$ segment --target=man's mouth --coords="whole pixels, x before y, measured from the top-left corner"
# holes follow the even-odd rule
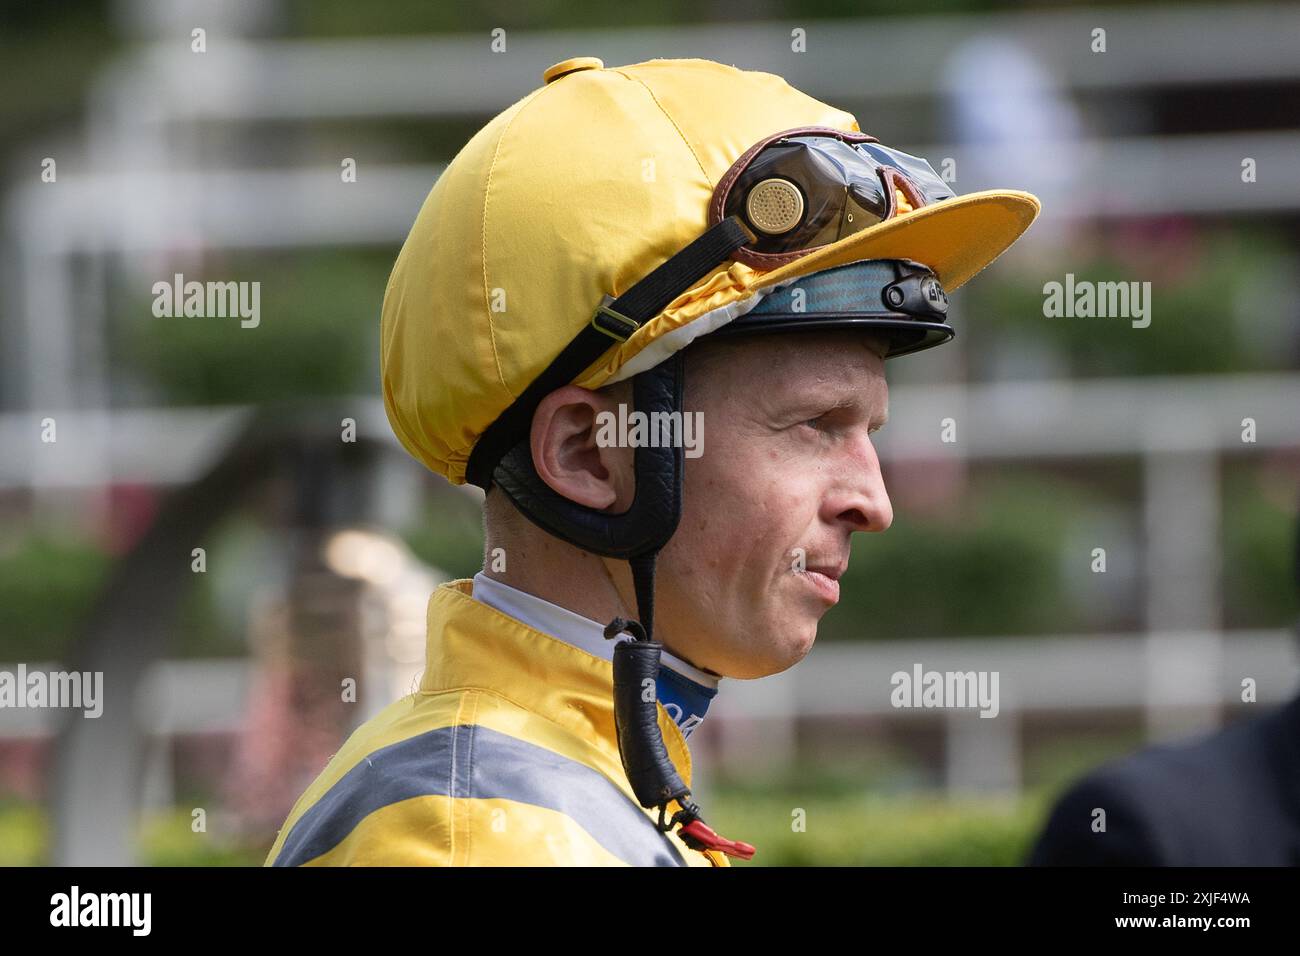
[[[838,603],[840,592],[839,579],[846,569],[846,565],[836,565],[834,566],[807,566],[801,576],[815,589],[819,595],[831,605]]]

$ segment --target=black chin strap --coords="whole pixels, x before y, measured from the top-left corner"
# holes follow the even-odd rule
[[[645,693],[659,678],[663,645],[653,639],[653,594],[657,552],[630,559],[640,621],[616,618],[605,627],[604,636],[610,640],[626,632],[633,636],[615,645],[613,657],[614,713],[621,763],[638,800],[643,807],[659,809],[658,829],[665,832],[679,826],[678,835],[691,849],[719,851],[748,861],[756,851],[752,845],[723,837],[705,824],[700,808],[691,798],[691,790],[680,777],[667,750],[658,723],[657,693]],[[668,805],[676,800],[680,808],[668,819]]]
[[[655,575],[658,551],[631,559],[629,563],[634,583],[639,621],[644,629],[647,641],[653,638],[654,608],[654,591]]]

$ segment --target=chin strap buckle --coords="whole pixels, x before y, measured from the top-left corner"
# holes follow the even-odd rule
[[[699,807],[688,801],[685,807],[674,815],[667,828],[669,829],[684,817],[690,821],[681,825],[678,833],[681,838],[690,848],[700,851],[710,850],[719,851],[740,859],[749,860],[754,856],[755,847],[741,841],[735,841],[723,837],[707,825],[699,816]],[[660,819],[663,819],[664,807],[661,807]]]
[[[730,840],[719,835],[698,818],[691,823],[682,827],[679,832],[684,842],[693,849],[702,850],[717,850],[731,856],[746,860],[751,860],[756,850],[752,845],[739,841]]]
[[[723,837],[707,825],[700,816],[700,809],[693,801],[681,801],[682,807],[666,824],[664,819],[667,806],[666,802],[659,806],[659,830],[667,832],[684,820],[677,833],[687,846],[698,851],[712,850],[745,860],[751,860],[755,853],[755,847],[741,841],[735,841]]]
[[[603,635],[606,640],[610,640],[625,632],[631,634],[634,640],[647,641],[648,636],[644,627],[637,620],[616,617],[603,628]]]
[[[608,305],[615,300],[606,295],[593,314],[590,324],[595,330],[602,333],[620,343],[626,341],[640,327],[640,323],[630,317],[615,310]]]

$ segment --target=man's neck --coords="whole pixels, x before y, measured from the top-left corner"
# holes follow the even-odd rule
[[[613,660],[613,643],[604,637],[602,624],[481,573],[474,577],[472,597],[533,629],[570,644],[605,660]],[[661,655],[655,694],[671,718],[688,738],[703,721],[711,701],[718,692],[719,676],[702,671],[665,650]]]
[[[509,547],[488,539],[483,575],[603,625],[616,617],[638,619],[634,587],[627,562],[592,555],[539,530],[535,533],[515,535]],[[693,663],[688,649],[679,646],[660,626],[654,636],[676,658],[716,678],[721,675]],[[496,568],[495,556],[502,559]]]

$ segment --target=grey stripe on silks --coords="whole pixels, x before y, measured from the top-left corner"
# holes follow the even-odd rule
[[[569,817],[610,853],[632,866],[687,866],[680,853],[640,807],[601,772],[549,750],[480,725],[460,724],[423,733],[369,753],[340,779],[294,824],[273,866],[300,866],[338,846],[366,816],[386,806],[415,797],[434,795],[482,799],[501,798],[557,811]]]

